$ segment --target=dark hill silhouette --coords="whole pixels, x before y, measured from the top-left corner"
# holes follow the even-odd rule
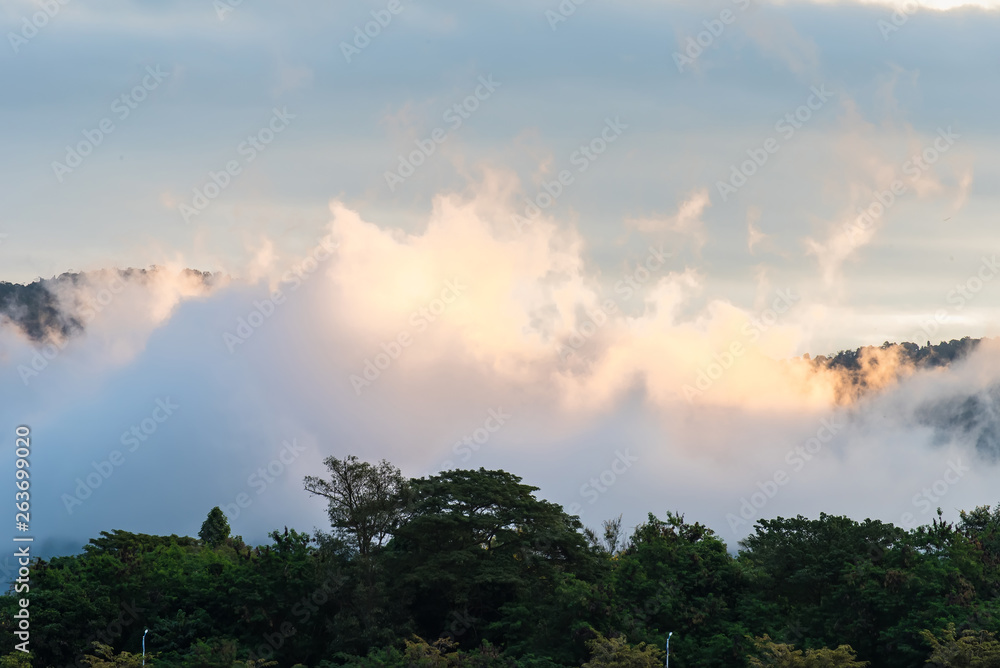
[[[67,311],[59,299],[58,291],[65,286],[78,286],[84,283],[88,274],[84,272],[68,272],[48,279],[40,278],[29,284],[0,282],[0,321],[18,327],[32,342],[41,343],[68,338],[83,331],[85,323],[75,314]],[[159,269],[154,266],[149,269],[131,268],[116,270],[124,282],[144,281]],[[186,268],[185,273],[191,276],[198,277],[208,286],[213,282],[217,276],[209,273]]]

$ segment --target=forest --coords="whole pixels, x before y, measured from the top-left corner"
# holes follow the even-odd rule
[[[963,510],[957,522],[944,521],[940,510],[931,524],[907,530],[880,521],[828,515],[757,520],[753,533],[732,550],[711,529],[676,512],[652,515],[629,532],[618,516],[591,530],[508,471],[454,470],[410,480],[389,462],[369,463],[352,456],[326,458],[326,477],[305,477],[304,491],[327,501],[330,529],[309,534],[285,527],[270,534],[270,544],[253,546],[231,533],[227,518],[217,506],[207,513],[198,537],[158,536],[111,530],[91,539],[80,554],[32,562],[29,594],[10,592],[0,601],[0,620],[6,640],[0,666],[141,666],[144,633],[147,665],[212,667],[453,666],[541,668],[664,666],[668,636],[671,667],[1000,667],[1000,505]],[[18,598],[30,595],[31,654],[15,651]]]

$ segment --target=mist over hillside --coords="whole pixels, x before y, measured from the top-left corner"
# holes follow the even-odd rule
[[[26,284],[0,282],[0,327],[14,327],[35,346],[61,342],[83,335],[104,304],[110,303],[126,284],[143,287],[167,274],[207,291],[221,284],[223,275],[188,268],[172,272],[154,266],[147,269],[128,268],[93,272],[67,272],[55,277]],[[919,371],[945,369],[965,359],[989,339],[964,338],[936,343],[890,342],[814,356],[806,352],[801,357],[817,375],[828,372],[837,377],[836,402],[847,405]],[[994,457],[1000,456],[1000,383],[984,393],[979,392],[922,406],[919,410],[919,422],[942,433],[956,432],[973,441],[980,453]]]
[[[910,342],[894,343],[886,342],[879,346],[868,346],[840,352],[831,356],[820,355],[811,360],[817,368],[836,370],[847,380],[838,398],[845,403],[898,382],[904,377],[922,371],[946,373],[949,367],[966,359],[982,345],[996,339],[976,339],[965,337],[959,340],[943,341],[937,344],[927,343],[923,346]],[[916,423],[934,430],[934,442],[940,446],[956,440],[973,444],[977,453],[992,462],[1000,461],[1000,383],[992,383],[984,388],[969,388],[967,392],[958,391],[950,397],[917,400],[913,410]],[[885,368],[885,373],[879,373],[880,365]]]
[[[30,424],[47,446],[38,450],[38,512],[48,517],[40,548],[47,554],[74,553],[88,536],[110,528],[190,534],[189,523],[214,505],[229,509],[229,519],[246,538],[259,540],[294,516],[305,526],[322,521],[323,512],[301,493],[301,479],[315,472],[325,456],[350,452],[372,459],[388,456],[412,477],[457,468],[520,470],[550,498],[591,526],[613,511],[635,522],[652,506],[696,514],[732,542],[748,533],[755,517],[775,517],[791,508],[890,518],[913,511],[913,494],[936,480],[950,461],[982,463],[947,492],[950,512],[989,501],[1000,439],[1000,371],[995,340],[967,338],[937,343],[886,343],[823,355],[793,354],[810,315],[805,302],[751,340],[741,330],[760,311],[731,304],[667,320],[661,307],[692,281],[686,273],[670,273],[642,288],[646,306],[636,314],[610,313],[596,332],[574,339],[594,313],[578,310],[566,324],[517,318],[551,297],[546,285],[524,302],[511,288],[469,280],[471,269],[440,268],[440,280],[415,287],[406,282],[409,245],[339,209],[331,232],[340,244],[336,260],[318,250],[265,268],[248,281],[177,266],[70,273],[24,285],[4,284],[0,333],[0,398],[7,421]],[[783,470],[792,482],[751,514],[744,503]],[[585,286],[558,311],[572,314],[572,303],[598,303],[597,288]],[[875,490],[858,497],[836,483],[846,476]],[[713,365],[738,340],[745,351],[717,369]],[[161,405],[178,406],[164,422],[149,421]],[[367,259],[365,248],[381,243],[387,259]],[[836,426],[830,440],[815,440],[824,423]],[[248,509],[234,503],[248,489],[254,502]],[[116,451],[125,456],[122,466],[108,465]],[[692,400],[684,392],[688,385],[700,388]]]
[[[95,296],[96,307],[109,303],[126,282],[143,284],[163,270],[154,266],[147,269],[132,268],[109,270],[111,275],[107,277],[108,272],[66,272],[48,279],[40,278],[28,284],[0,281],[0,324],[17,328],[34,343],[45,343],[70,337],[83,332],[87,323],[96,315],[95,306],[73,300],[68,303],[60,296],[84,287],[90,278],[100,275],[106,284]],[[201,282],[206,287],[211,287],[217,278],[212,273],[186,269],[182,271],[186,278]]]
[[[26,284],[0,281],[0,324],[17,328],[34,343],[44,343],[57,338],[66,338],[82,333],[95,314],[94,309],[76,297],[65,298],[68,289],[81,290],[98,275],[106,284],[103,290],[109,293],[105,300],[110,302],[112,293],[117,295],[116,284],[133,283],[144,284],[165,270],[154,266],[148,269],[140,268],[113,269],[100,272],[66,272],[48,279],[41,278]],[[850,378],[850,385],[859,392],[876,388],[868,372],[877,366],[882,353],[890,353],[897,361],[892,370],[901,366],[913,369],[946,367],[972,353],[985,339],[964,338],[936,343],[885,342],[879,346],[870,345],[831,354],[804,354],[802,359],[811,360],[815,368],[845,372]],[[210,289],[218,284],[223,275],[188,268],[181,271],[181,275]]]

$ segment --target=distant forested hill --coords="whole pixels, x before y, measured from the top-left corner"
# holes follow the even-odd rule
[[[931,345],[929,341],[923,346],[909,342],[895,343],[885,342],[880,346],[866,346],[851,350],[843,350],[832,356],[819,355],[811,360],[815,368],[839,371],[846,382],[842,390],[842,400],[859,396],[886,379],[886,375],[893,377],[906,370],[919,370],[946,367],[972,353],[985,339],[964,338]],[[879,373],[879,367],[888,364],[893,366],[883,374]],[[806,354],[804,358],[809,360],[810,356]]]
[[[39,280],[27,285],[5,282],[0,282],[0,312],[5,320],[17,326],[30,338],[35,341],[45,340],[52,334],[57,334],[62,337],[66,337],[81,329],[83,325],[76,319],[60,312],[58,300],[46,284],[59,279]],[[65,274],[62,276],[77,276],[74,274]]]
[[[70,337],[83,331],[84,323],[78,314],[72,312],[60,301],[59,294],[61,289],[78,287],[87,281],[88,274],[84,272],[68,272],[49,279],[39,279],[29,284],[0,282],[0,322],[17,327],[31,340],[38,343]],[[131,268],[116,271],[123,281],[143,281],[159,270],[155,266],[147,270]],[[202,279],[207,286],[216,278],[212,273],[186,269],[185,274]]]
[[[828,368],[861,371],[863,366],[863,356],[876,350],[884,351],[890,350],[899,354],[899,359],[919,369],[946,366],[966,356],[976,349],[984,339],[965,338],[932,344],[928,341],[924,346],[909,342],[897,343],[886,342],[879,346],[867,346],[851,350],[844,350],[831,357],[820,355],[813,360],[814,364]]]
[[[59,301],[58,292],[62,287],[80,285],[89,274],[82,272],[68,272],[49,279],[39,279],[29,284],[20,284],[0,281],[0,317],[18,327],[32,340],[40,342],[54,334],[65,338],[83,330],[83,324],[78,317],[65,311]],[[879,346],[866,346],[851,350],[843,350],[831,356],[819,355],[810,359],[815,366],[854,372],[857,384],[863,387],[865,383],[863,371],[865,356],[873,351],[894,349],[899,353],[900,359],[918,369],[946,366],[972,352],[984,339],[965,338],[921,346],[912,342],[894,343],[886,342]],[[124,281],[142,280],[157,271],[156,266],[147,270],[131,268],[117,271]],[[187,275],[198,277],[207,285],[211,285],[219,276],[187,268]]]

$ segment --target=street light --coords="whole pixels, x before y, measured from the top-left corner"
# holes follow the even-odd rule
[[[669,652],[670,654],[669,646],[670,638],[673,632],[672,631],[668,633],[666,644],[666,657],[665,668],[669,668]]]
[[[149,631],[148,627],[147,630],[146,628],[142,637],[142,664],[144,667],[145,663],[145,639],[146,633],[147,635]]]

